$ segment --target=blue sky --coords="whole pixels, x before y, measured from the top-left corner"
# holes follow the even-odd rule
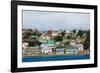
[[[74,29],[80,30],[78,29],[86,30],[90,29],[90,15],[89,13],[85,14],[87,13],[79,13],[65,12],[53,12],[39,11],[28,11],[24,10],[23,13],[23,28],[25,28],[38,29],[40,31],[54,30],[58,30],[63,29],[68,31],[68,30],[70,31]]]

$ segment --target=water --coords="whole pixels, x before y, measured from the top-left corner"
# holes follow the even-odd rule
[[[64,55],[59,55],[61,56],[44,56],[46,57],[41,56],[35,57],[37,56],[33,57],[26,57],[22,58],[22,62],[35,62],[48,61],[52,61],[65,60],[75,60],[86,59],[90,59],[90,55],[77,55],[79,56],[71,55],[66,55],[68,56]]]

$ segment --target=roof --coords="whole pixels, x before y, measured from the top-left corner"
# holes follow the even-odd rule
[[[31,38],[38,37],[36,35],[32,35]]]
[[[66,46],[67,49],[77,49],[77,46],[67,45],[69,46]]]
[[[37,46],[31,46],[33,47],[28,47],[32,49],[35,48],[40,48]]]
[[[54,44],[56,42],[53,40],[42,40],[41,42],[48,44]]]

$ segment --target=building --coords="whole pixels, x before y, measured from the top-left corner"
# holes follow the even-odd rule
[[[54,40],[47,40],[47,41],[46,45],[51,48],[55,48],[55,44]]]
[[[41,50],[40,50],[39,46],[31,46],[33,47],[28,47],[26,50],[26,55],[29,56],[34,56],[39,54]]]
[[[22,56],[24,57],[26,55],[26,51],[29,44],[27,43],[29,42],[23,42],[22,45]]]
[[[57,32],[52,32],[52,36],[54,37],[59,35],[58,34]]]
[[[67,45],[66,48],[65,52],[67,53],[65,54],[71,54],[78,53],[79,50],[78,50],[77,46]]]
[[[55,46],[59,46],[61,42],[55,42]]]
[[[33,40],[37,40],[38,38],[38,36],[34,35],[33,35],[28,39]]]
[[[71,40],[70,42],[70,46],[71,45],[75,46],[76,44],[75,40]]]
[[[56,54],[59,55],[64,54],[64,48],[56,48]]]
[[[70,40],[66,38],[68,37],[64,36],[66,37],[63,37],[63,42],[68,42]]]
[[[41,43],[46,45],[47,46],[51,48],[55,48],[55,41],[53,40],[41,40]]]
[[[28,46],[29,45],[28,42],[24,42],[23,41],[22,46],[25,50]]]
[[[22,29],[22,33],[28,33],[26,32],[31,33],[34,31],[31,29]]]
[[[76,44],[76,45],[79,51],[83,51],[83,44],[79,43]]]
[[[46,44],[47,42],[47,40],[39,40],[42,44]]]
[[[46,45],[45,44],[41,44],[40,46],[41,48],[41,52],[45,54],[48,54],[52,53],[52,49]]]

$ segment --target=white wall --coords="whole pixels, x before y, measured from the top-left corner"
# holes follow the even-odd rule
[[[11,15],[10,10],[10,0],[0,0],[0,73],[10,73],[10,49],[11,51],[10,44],[10,28],[11,30],[10,25],[10,19]],[[99,5],[100,1],[100,0],[34,0],[37,1],[42,1],[57,2],[68,3],[83,4],[98,5],[99,7],[98,8],[99,10],[98,11],[99,15],[98,13],[98,19],[100,19],[100,5]],[[63,73],[67,72],[70,73],[75,73],[73,72],[78,73],[88,73],[86,72],[90,73],[94,72],[92,73],[99,73],[100,71],[100,66],[98,68],[93,68],[79,69],[62,70],[49,71],[45,71],[37,72],[38,73],[46,73],[46,72],[50,73],[54,72],[57,73]],[[100,28],[100,25],[98,25],[98,28]],[[98,36],[99,38],[100,36],[100,32]],[[99,58],[99,62],[100,61],[100,58],[99,56]],[[97,30],[100,31],[100,29]],[[100,39],[100,38],[98,39],[99,41]],[[100,50],[97,51],[100,52]],[[100,23],[99,21],[98,24]],[[98,50],[100,47],[100,45],[99,47]],[[100,53],[98,54],[99,55],[100,55]],[[99,66],[100,64],[100,62],[99,63]],[[28,71],[27,73],[29,73]],[[31,71],[30,73],[32,73]],[[99,42],[100,44],[100,41]]]

